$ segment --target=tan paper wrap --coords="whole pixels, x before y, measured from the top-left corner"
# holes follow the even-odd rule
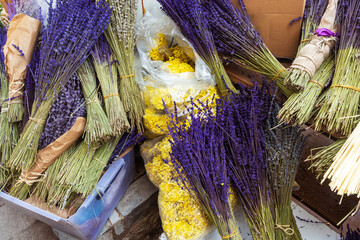
[[[35,44],[40,31],[41,23],[40,21],[24,14],[18,14],[11,20],[8,31],[6,44],[4,45],[5,65],[6,69],[6,73],[8,77],[9,83],[9,98],[12,98],[16,97],[16,99],[9,101],[9,104],[16,103],[22,103],[22,99],[24,83],[24,79],[26,78],[26,72],[27,66],[31,61],[32,56],[34,51]],[[21,56],[19,52],[13,45],[13,44],[19,47],[23,52],[25,56]]]
[[[20,177],[19,183],[25,182],[26,184],[31,185],[38,181],[38,179],[47,168],[64,152],[83,134],[85,127],[86,123],[86,119],[82,117],[78,117],[76,121],[69,131],[68,131],[46,147],[38,152],[36,161],[33,167],[27,171],[23,170]]]
[[[313,35],[311,42],[303,47],[294,61],[291,68],[299,69],[307,72],[310,76],[312,78],[325,59],[329,56],[330,52],[334,47],[337,40],[337,37],[329,37],[319,36]],[[337,9],[337,4],[338,0],[329,0],[328,5],[320,24],[318,28],[326,28],[336,33],[338,30],[336,25],[335,27],[335,21]]]

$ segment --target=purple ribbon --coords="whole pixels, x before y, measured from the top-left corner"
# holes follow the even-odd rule
[[[330,37],[337,37],[341,35],[339,33],[335,33],[330,30],[326,28],[318,28],[315,33],[315,35],[319,36]]]

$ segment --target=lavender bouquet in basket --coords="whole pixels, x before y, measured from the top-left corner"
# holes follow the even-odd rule
[[[216,38],[210,33],[211,23],[207,18],[207,14],[203,9],[199,0],[189,0],[185,1],[181,0],[157,0],[162,5],[162,9],[179,27],[184,35],[192,44],[196,51],[210,68],[215,77],[218,88],[222,93],[229,90],[236,92],[234,87],[223,66],[216,48],[215,43]]]
[[[35,100],[33,104],[31,115],[11,156],[9,161],[13,167],[26,170],[30,169],[33,165],[36,159],[40,135],[43,130],[51,107],[54,100],[67,82],[86,58],[89,52],[99,37],[104,31],[110,20],[111,9],[102,2],[97,4],[84,0],[71,1],[67,0],[58,0],[55,7],[50,7],[47,21],[48,25],[41,35],[40,52],[40,62],[35,72],[36,86]],[[21,178],[18,182],[17,186],[27,182],[26,178]],[[11,191],[14,196],[18,196],[18,186]]]
[[[277,85],[286,96],[290,96],[291,92],[284,86],[283,82],[289,73],[273,55],[267,47],[259,33],[255,29],[247,12],[244,4],[242,0],[238,0],[239,5],[239,9],[236,9],[232,4],[231,0],[201,0],[201,3],[204,10],[204,15],[209,23],[210,29],[215,41],[216,47],[220,53],[222,53],[225,59],[233,63],[263,74],[271,80],[276,82]]]
[[[218,105],[216,117],[208,106],[203,109],[202,117],[199,117],[194,114],[194,106],[189,109],[192,113],[190,114],[191,120],[181,125],[178,120],[173,120],[169,127],[170,134],[172,138],[171,142],[171,161],[178,174],[178,180],[180,185],[188,190],[191,196],[198,201],[204,212],[215,225],[220,235],[224,239],[242,239],[239,232],[238,226],[229,202],[230,186],[229,175],[226,163],[225,147],[224,142],[226,135],[219,122],[223,122],[225,116],[221,114],[221,106]]]

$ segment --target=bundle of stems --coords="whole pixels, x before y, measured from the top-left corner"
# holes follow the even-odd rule
[[[358,199],[360,196],[360,180],[359,176],[360,172],[360,125],[359,123],[355,129],[348,138],[337,153],[332,163],[329,168],[325,173],[322,182],[324,182],[327,178],[330,179],[329,185],[332,190],[336,192],[340,195],[357,195]]]
[[[96,74],[92,63],[87,59],[79,68],[77,72],[78,76],[80,80],[86,104],[87,120],[85,131],[85,141],[89,146],[98,147],[104,142],[108,141],[111,137],[111,136],[115,135],[111,128],[109,120],[100,104],[100,101],[98,93],[98,88],[96,80]]]
[[[104,169],[107,165],[107,163],[119,141],[120,137],[119,136],[105,143],[99,148],[96,151],[89,164],[88,168],[84,169],[81,174],[83,175],[80,179],[80,181],[76,184],[75,189],[76,192],[82,194],[84,197],[90,194],[95,188],[99,180]]]
[[[317,151],[317,153],[313,155],[312,154],[305,160],[307,161],[311,161],[312,164],[311,164],[310,168],[315,170],[317,174],[318,179],[322,177],[329,168],[333,162],[334,159],[336,155],[340,150],[344,144],[346,140],[347,139],[340,139],[331,144],[331,145],[313,149],[310,151]]]
[[[307,0],[303,17],[301,39],[298,49],[298,54],[303,47],[311,41],[311,39],[315,32],[321,21],[322,16],[323,16],[328,5],[329,0]],[[300,90],[304,89],[310,80],[310,76],[306,71],[302,71],[296,68],[290,68],[288,77],[284,81],[285,85],[296,90]],[[317,78],[316,75],[312,78],[314,79]]]
[[[117,136],[121,135],[131,127],[127,119],[126,113],[124,109],[122,101],[121,101],[118,89],[118,81],[119,81],[117,72],[116,61],[115,61],[105,37],[102,35],[99,39],[98,43],[94,47],[92,51],[92,58],[95,69],[101,88],[102,94],[104,99],[106,112],[114,135]]]
[[[220,125],[225,127],[226,136],[225,143],[228,162],[228,168],[230,169],[231,179],[234,187],[238,194],[244,210],[246,220],[249,226],[253,239],[262,239],[275,240],[275,219],[272,214],[272,204],[266,169],[267,165],[265,134],[265,121],[267,117],[272,97],[265,83],[261,89],[256,83],[254,89],[249,89],[240,86],[240,93],[231,95],[228,100],[220,104],[224,115],[225,123]]]
[[[5,72],[4,60],[4,56],[1,51],[0,58],[0,111],[0,173],[0,189],[8,183],[10,179],[11,175],[11,171],[8,166],[8,161],[19,138],[18,123],[13,123],[9,121],[8,114],[8,102],[9,84],[8,79]],[[6,31],[4,27],[0,27],[0,43],[2,47],[6,43]]]
[[[1,161],[0,170],[0,186],[5,183],[8,178],[10,171],[8,168],[8,162],[13,151],[17,143],[19,136],[18,123],[14,123],[9,121],[7,112],[8,110],[8,80],[4,71],[0,70],[1,89],[0,102],[1,107],[0,120],[0,153],[1,153],[0,157]],[[0,64],[0,68],[3,69],[1,63]]]
[[[36,159],[40,135],[44,128],[44,124],[46,120],[53,101],[66,83],[85,59],[97,39],[104,31],[109,22],[111,9],[102,2],[97,5],[86,0],[57,0],[55,8],[50,6],[47,22],[48,22],[46,29],[41,33],[40,54],[40,61],[35,72],[36,86],[35,100],[33,104],[31,115],[11,156],[9,162],[12,167],[27,170],[32,167]]]
[[[296,127],[291,127],[284,125],[279,125],[276,116],[280,107],[276,102],[269,111],[269,117],[267,121],[266,144],[268,159],[267,169],[272,198],[273,200],[273,213],[275,220],[275,240],[286,239],[302,239],[301,235],[294,219],[291,204],[292,192],[304,144],[304,138],[301,138],[300,129]]]
[[[134,28],[136,21],[138,0],[105,0],[112,7],[113,11],[111,17],[111,22],[106,32],[105,33],[106,37],[118,63],[117,65],[120,76],[119,85],[120,95],[122,102],[131,124],[132,128],[137,127],[141,132],[143,128],[142,118],[145,111],[145,107],[138,83],[135,81],[134,60],[135,35]]]
[[[59,188],[55,189],[54,194],[54,198],[58,202],[63,202],[66,206],[67,199],[71,194],[76,192],[79,185],[82,181],[82,179],[86,177],[84,173],[86,172],[90,165],[95,153],[97,148],[88,145],[85,139],[79,143],[73,151],[69,155],[67,161],[63,165],[57,177],[57,182],[60,186]]]
[[[194,104],[186,110],[190,110],[190,119],[182,124],[177,117],[177,110],[171,116],[172,121],[169,125],[169,130],[171,138],[170,142],[171,146],[171,161],[177,173],[177,180],[180,186],[188,190],[189,194],[195,199],[212,222],[213,222],[222,238],[231,240],[242,239],[240,235],[236,220],[229,202],[230,188],[229,174],[227,169],[226,162],[225,146],[224,142],[226,133],[222,129],[221,125],[224,118],[221,113],[221,107],[218,107],[216,114],[212,113],[211,108],[207,105],[203,111],[203,117],[199,118],[194,112]],[[170,160],[163,160],[167,162]]]
[[[60,184],[58,184],[57,179],[63,166],[67,163],[69,158],[76,147],[76,144],[74,144],[68,148],[58,159],[56,159],[54,163],[50,165],[39,182],[37,184],[32,193],[33,194],[39,197],[42,201],[46,202],[50,205],[56,205],[59,201],[60,200],[56,200],[56,192],[58,188],[62,188]]]
[[[215,45],[215,36],[210,32],[211,23],[207,17],[205,12],[199,0],[190,0],[186,1],[178,0],[158,0],[162,7],[162,9],[178,26],[183,34],[192,44],[196,51],[207,64],[215,77],[218,89],[221,94],[226,94],[230,90],[234,92],[237,92],[232,83],[224,68]]]
[[[353,117],[359,115],[360,91],[360,81],[357,79],[360,74],[360,63],[359,59],[360,47],[360,13],[358,10],[360,7],[360,0],[351,1],[347,0],[340,0],[338,4],[339,6],[338,10],[339,20],[341,27],[341,36],[335,61],[336,67],[333,80],[330,89],[325,92],[319,103],[319,110],[316,116],[315,123],[315,129],[319,131],[326,128],[328,132],[333,133],[337,132],[347,136],[353,131],[356,126],[353,122],[357,119]]]
[[[242,0],[237,0],[239,7],[238,9],[235,8],[230,0],[202,0],[201,3],[203,8],[216,44],[218,51],[223,54],[225,59],[235,64],[260,73],[264,75],[272,81],[276,81],[277,85],[280,89],[287,97],[291,95],[292,91],[288,90],[284,85],[283,81],[288,75],[287,69],[278,61],[265,44],[261,36],[255,29],[247,12],[244,4]]]
[[[334,72],[335,62],[334,63],[335,56],[332,52],[329,57],[325,59],[325,60],[314,76],[312,80],[309,81],[304,90],[296,93],[292,94],[284,104],[282,109],[280,111],[278,117],[281,122],[292,123],[296,125],[301,125],[307,123],[314,113],[314,109],[317,102],[326,84],[331,81]]]

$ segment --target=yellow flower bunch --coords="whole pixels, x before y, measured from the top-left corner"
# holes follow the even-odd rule
[[[156,154],[152,160],[147,162],[145,166],[147,174],[152,182],[160,188],[158,201],[163,228],[167,236],[171,240],[194,239],[200,238],[205,229],[209,229],[211,222],[202,211],[201,207],[199,206],[186,189],[181,187],[174,179],[177,174],[176,170],[173,167],[170,160],[168,164],[163,161],[163,159],[170,159],[171,146],[169,142],[169,137],[165,137],[163,140],[154,145],[154,148],[148,151],[156,151]]]
[[[156,61],[163,61],[164,63],[168,63],[168,67],[171,73],[196,72],[195,71],[195,70],[190,64],[192,60],[185,53],[181,48],[179,45],[177,45],[173,47],[168,48],[167,40],[165,34],[161,33],[157,36],[159,37],[159,41],[158,45],[154,48],[150,50],[150,56],[151,60]],[[163,53],[159,50],[164,48],[168,49],[170,57],[169,55],[167,58],[166,54]]]
[[[169,239],[172,240],[198,239],[205,233],[203,232],[211,227],[211,222],[203,212],[201,208],[192,197],[187,190],[179,186],[178,182],[172,181],[165,181],[160,184],[159,200],[158,198],[160,214],[164,231]]]
[[[157,136],[163,135],[168,132],[167,127],[168,123],[170,119],[167,114],[161,113],[162,114],[157,113],[157,110],[153,108],[146,108],[145,111],[143,118],[144,125],[146,130],[148,130],[150,135]]]
[[[191,72],[195,72],[194,68],[189,64],[187,63],[181,62],[181,60],[177,58],[174,58],[174,59],[167,61],[170,72],[175,73]]]
[[[190,57],[187,56],[179,45],[174,46],[176,47],[171,47],[170,50],[173,54],[173,56],[169,58],[169,60],[178,59],[182,62],[185,63],[190,63],[192,61]]]

